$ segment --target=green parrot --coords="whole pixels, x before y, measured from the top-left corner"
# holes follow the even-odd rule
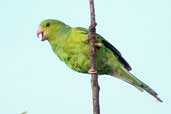
[[[90,64],[90,52],[88,40],[88,34],[89,30],[81,27],[72,27],[58,20],[52,19],[48,19],[41,22],[39,27],[37,31],[37,37],[41,36],[43,41],[47,40],[50,44],[54,52],[59,58],[62,61],[68,66],[72,69],[78,72],[82,73],[90,73],[91,71],[89,72]],[[95,44],[97,49],[96,50],[96,57],[97,71],[99,75],[103,75],[104,74],[112,76],[120,79],[132,85],[141,91],[145,90],[147,92],[157,99],[157,100],[161,102],[163,101],[159,98],[157,93],[151,88],[143,82],[137,78],[131,73],[129,72],[131,68],[127,61],[123,58],[120,52],[111,44],[100,35],[96,33],[96,42]]]

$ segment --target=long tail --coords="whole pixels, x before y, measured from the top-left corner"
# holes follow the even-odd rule
[[[126,71],[123,75],[121,72],[120,76],[113,75],[113,76],[125,81],[130,84],[137,88],[139,90],[143,92],[144,90],[157,99],[158,101],[163,102],[158,96],[158,94],[151,88],[143,82],[137,78],[132,74],[130,72]]]
[[[142,83],[141,87],[147,92],[158,100],[158,101],[163,102],[158,96],[158,93],[157,93],[151,88],[149,86],[142,82]]]

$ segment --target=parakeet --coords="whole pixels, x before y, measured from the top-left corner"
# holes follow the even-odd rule
[[[47,40],[50,44],[54,52],[59,58],[62,61],[68,66],[72,69],[78,72],[83,73],[88,73],[90,66],[90,52],[88,40],[88,34],[89,30],[81,27],[72,27],[66,24],[61,21],[53,19],[48,19],[41,22],[39,27],[37,31],[37,35],[38,37],[41,35],[43,41]],[[143,82],[137,78],[131,73],[129,72],[132,68],[131,67],[128,63],[122,56],[120,52],[111,44],[100,35],[96,33],[96,57],[97,71],[99,75],[103,75],[104,74],[112,76],[122,80],[132,85],[141,91],[145,90],[147,92],[157,99],[157,100],[161,102],[163,101],[159,98],[157,93],[151,88]]]

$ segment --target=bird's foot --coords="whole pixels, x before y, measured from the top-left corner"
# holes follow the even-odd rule
[[[95,43],[96,48],[99,49],[104,45],[101,43]]]
[[[97,71],[95,69],[91,68],[90,68],[88,72],[90,74],[97,74]]]

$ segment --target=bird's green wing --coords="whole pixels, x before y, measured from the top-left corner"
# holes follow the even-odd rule
[[[97,38],[100,38],[105,47],[111,50],[115,56],[117,56],[119,61],[121,62],[128,71],[132,70],[131,66],[129,65],[127,61],[123,58],[120,52],[111,44],[101,36],[102,35],[97,34]],[[88,29],[87,29],[80,27],[76,27],[75,29],[79,30],[84,34],[88,34]]]
[[[132,70],[131,66],[129,65],[127,61],[123,58],[120,52],[111,44],[106,40],[104,38],[102,41],[105,46],[111,50],[114,54],[118,56],[118,58],[120,61],[128,71]]]

